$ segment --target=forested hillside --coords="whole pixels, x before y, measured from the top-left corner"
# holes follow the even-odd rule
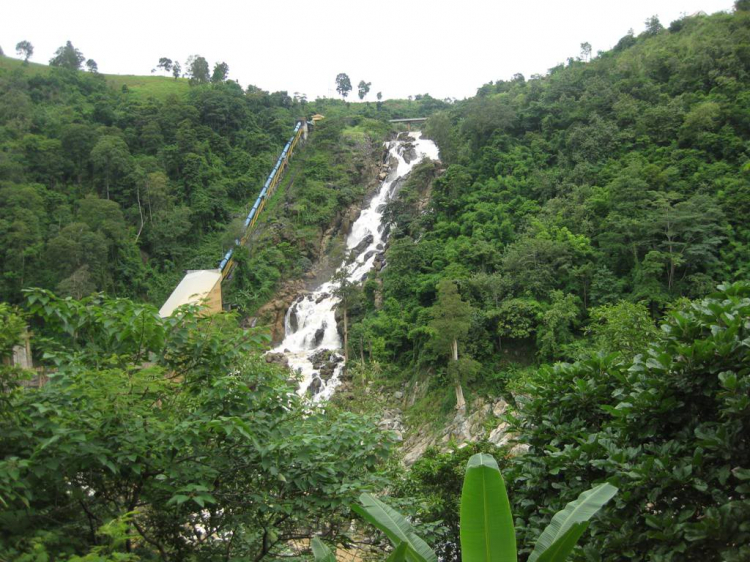
[[[624,36],[614,49],[589,60],[572,59],[545,75],[486,84],[472,97],[430,117],[425,131],[440,144],[443,167],[427,163],[416,171],[386,213],[392,228],[386,268],[367,283],[355,308],[351,339],[364,364],[356,374],[391,389],[389,397],[411,387],[416,404],[401,400],[411,432],[463,422],[481,398],[505,397],[509,409],[486,423],[512,434],[510,454],[502,461],[520,544],[530,544],[555,512],[592,485],[606,480],[621,488],[614,505],[592,528],[588,544],[573,557],[578,560],[746,560],[748,555],[749,378],[747,370],[748,284],[717,284],[747,279],[750,262],[748,219],[750,186],[750,15],[739,2],[736,13],[685,17],[664,28],[654,17],[643,34]],[[481,443],[461,449],[457,442],[447,455],[432,449],[406,474],[394,492],[428,531],[445,560],[460,560],[458,498],[464,463],[473,451],[498,452],[494,443]]]
[[[438,286],[446,279],[459,288],[459,297],[470,309],[459,342],[468,378],[499,391],[518,365],[577,358],[583,350],[599,345],[586,334],[624,314],[636,314],[631,320],[656,319],[678,299],[704,296],[723,280],[746,279],[750,265],[748,217],[750,196],[748,152],[750,137],[750,63],[748,13],[685,17],[665,29],[654,19],[644,34],[624,36],[614,49],[587,62],[573,58],[547,75],[486,84],[473,97],[431,117],[426,130],[439,144],[445,172],[425,166],[389,210],[393,230],[386,268],[382,274],[382,309],[367,300],[357,330],[376,358],[404,374],[404,367],[422,367],[444,377],[450,353],[432,339]],[[423,213],[420,201],[429,196],[430,203]]]
[[[0,243],[2,247],[0,299],[19,303],[21,288],[37,286],[79,298],[95,291],[161,303],[186,269],[213,268],[236,237],[248,203],[254,200],[297,119],[322,111],[332,121],[320,159],[328,166],[348,167],[325,148],[335,147],[344,128],[350,127],[361,139],[375,127],[370,143],[386,134],[380,123],[390,116],[412,116],[446,104],[428,98],[417,102],[383,102],[351,105],[331,100],[313,104],[284,92],[268,93],[252,86],[244,90],[235,82],[222,79],[209,84],[189,86],[185,78],[109,76],[0,58]],[[336,208],[351,202],[350,179],[317,173],[321,187],[302,191],[302,196],[322,198],[305,218],[324,228],[331,220],[319,189],[331,188]],[[364,115],[370,119],[369,127],[359,125]]]

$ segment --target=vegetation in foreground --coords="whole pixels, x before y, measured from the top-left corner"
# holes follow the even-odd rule
[[[348,505],[362,491],[379,483],[375,469],[388,453],[389,441],[370,419],[331,409],[315,408],[297,395],[288,374],[269,366],[259,354],[263,337],[238,329],[236,317],[226,314],[205,318],[188,308],[168,319],[161,319],[153,306],[94,296],[80,301],[59,299],[40,289],[28,293],[28,319],[42,327],[37,341],[52,370],[42,388],[23,388],[23,373],[2,366],[0,420],[0,559],[12,560],[138,560],[257,560],[293,549],[300,539],[320,533],[344,541],[348,528]],[[5,357],[23,324],[11,309],[2,309],[2,352]]]

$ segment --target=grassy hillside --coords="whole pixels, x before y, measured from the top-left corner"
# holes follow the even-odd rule
[[[164,99],[171,95],[185,96],[189,90],[189,84],[187,79],[183,78],[176,79],[164,76],[146,76],[102,74],[108,85],[114,89],[121,90],[124,85],[132,93],[133,97],[141,100],[151,97],[158,99]],[[47,65],[31,62],[25,66],[21,60],[0,55],[0,70],[20,70],[27,76],[47,75],[52,68]]]

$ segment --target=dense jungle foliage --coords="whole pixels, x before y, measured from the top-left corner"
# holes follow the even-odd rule
[[[343,541],[349,530],[348,507],[361,490],[381,485],[375,470],[387,456],[390,441],[370,419],[331,408],[317,408],[298,396],[287,372],[269,366],[259,354],[265,338],[239,329],[236,316],[225,314],[206,318],[189,309],[164,320],[152,305],[95,296],[76,302],[36,288],[27,294],[26,320],[43,322],[45,337],[34,339],[47,361],[58,367],[41,388],[20,386],[26,376],[0,364],[0,559],[34,561],[53,560],[256,560],[301,548],[300,539],[321,533]],[[5,357],[24,325],[17,311],[0,307],[0,356]]]

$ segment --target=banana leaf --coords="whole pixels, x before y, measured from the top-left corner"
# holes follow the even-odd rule
[[[511,510],[504,482],[495,459],[490,455],[480,453],[472,456],[468,463],[462,491],[460,515],[460,534],[462,558],[463,562],[517,562],[516,540]]]
[[[577,499],[567,504],[565,508],[554,515],[550,523],[537,540],[534,550],[529,557],[528,562],[537,562],[541,555],[548,549],[575,524],[588,521],[617,493],[618,489],[607,483],[602,484],[582,493]]]
[[[311,542],[312,549],[315,561],[318,562],[336,562],[335,556],[325,544],[318,538],[314,537]]]
[[[385,533],[396,549],[402,543],[406,544],[406,560],[410,562],[437,562],[437,557],[427,543],[417,536],[409,522],[398,512],[368,493],[363,493],[360,497],[361,506],[353,504],[352,509],[367,521]]]

